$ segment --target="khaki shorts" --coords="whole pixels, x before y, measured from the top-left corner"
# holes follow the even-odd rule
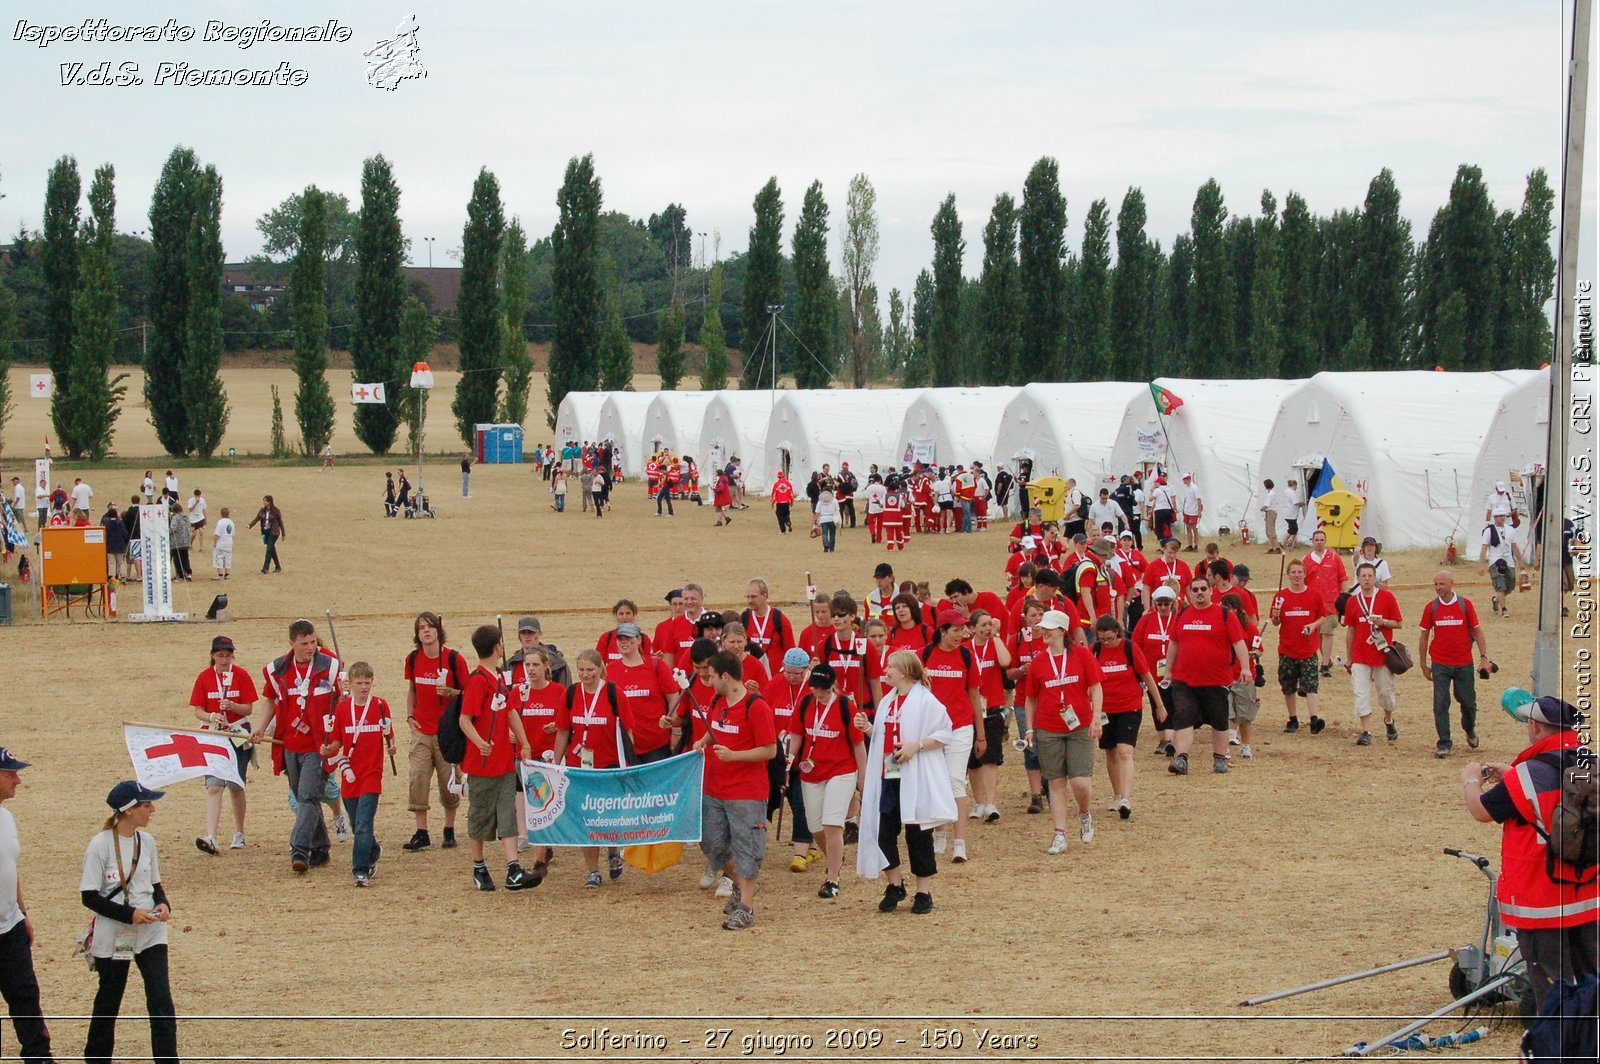
[[[1334,614],[1329,614],[1319,620],[1317,626],[1320,635],[1325,636],[1330,636],[1336,633],[1340,625],[1340,618]]]
[[[1035,743],[1042,776],[1044,780],[1081,778],[1092,776],[1095,756],[1095,747],[1088,728],[1084,727],[1069,733],[1046,731],[1035,731]]]
[[[516,771],[496,776],[467,776],[468,804],[468,838],[487,843],[496,839],[522,836],[523,831],[518,824],[515,809],[516,787]]]
[[[1228,688],[1229,704],[1229,720],[1243,723],[1253,723],[1256,719],[1260,706],[1256,688],[1253,680],[1246,679],[1233,682]]]
[[[440,803],[446,811],[457,809],[460,800],[459,795],[450,792],[447,787],[452,767],[442,756],[436,735],[420,733],[413,724],[408,752],[408,812],[426,812],[429,808],[429,781],[436,776]]]

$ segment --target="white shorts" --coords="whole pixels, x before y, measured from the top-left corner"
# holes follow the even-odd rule
[[[968,793],[967,771],[969,758],[974,745],[975,726],[969,725],[955,728],[952,741],[943,750],[952,784],[953,793],[956,798],[966,797]]]
[[[231,569],[233,552],[231,548],[226,550],[218,549],[214,549],[212,559],[213,566],[217,569]]]
[[[814,830],[827,826],[843,827],[855,790],[856,773],[852,772],[821,782],[802,782],[802,794],[807,825]]]

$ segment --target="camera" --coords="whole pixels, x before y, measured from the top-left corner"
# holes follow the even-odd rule
[[[1491,660],[1485,665],[1480,666],[1478,670],[1478,677],[1483,680],[1488,680],[1493,673],[1497,673],[1499,669],[1498,665]]]

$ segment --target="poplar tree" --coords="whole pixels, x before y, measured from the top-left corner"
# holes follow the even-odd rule
[[[210,459],[222,441],[231,414],[220,374],[223,343],[221,313],[223,250],[220,233],[222,182],[214,166],[207,166],[196,178],[187,250],[189,290],[186,324],[186,348],[180,368],[181,392],[188,414],[187,452]]]
[[[927,362],[933,387],[955,386],[961,383],[960,331],[961,327],[960,308],[962,280],[962,262],[965,246],[953,192],[942,203],[930,224],[934,244],[932,308],[928,331]]]
[[[700,383],[701,390],[722,390],[727,387],[729,366],[724,329],[721,319],[720,308],[723,285],[721,264],[712,267],[709,283],[709,294],[703,317],[700,336],[704,354]]]
[[[435,322],[424,304],[415,295],[407,295],[400,323],[400,338],[401,362],[408,366],[429,361],[437,329]],[[409,386],[408,373],[395,406],[399,421],[407,426],[407,453],[417,454],[424,438],[425,424],[421,390]]]
[[[1312,308],[1312,285],[1315,250],[1315,226],[1304,199],[1298,193],[1291,191],[1286,194],[1279,233],[1279,276],[1282,306],[1280,337],[1281,352],[1280,371],[1285,377],[1308,377],[1321,367],[1314,335]]]
[[[308,186],[300,199],[300,216],[295,252],[291,267],[289,294],[294,343],[294,366],[297,378],[295,416],[300,432],[302,454],[316,457],[332,439],[335,425],[335,407],[326,377],[327,361],[327,196],[314,186]]]
[[[554,329],[547,380],[550,426],[568,391],[595,391],[600,381],[601,333],[605,294],[601,285],[601,253],[598,241],[602,192],[592,154],[570,159],[557,198],[559,217],[551,238],[551,277]]]
[[[358,404],[354,410],[355,435],[375,454],[387,454],[393,446],[399,423],[400,380],[409,382],[408,364],[400,353],[401,320],[407,297],[403,274],[405,249],[398,216],[400,194],[389,162],[380,154],[364,160],[362,179],[362,202],[356,232],[356,301],[350,349],[354,380],[367,383],[392,382],[383,404]]]
[[[1097,198],[1091,204],[1086,216],[1082,252],[1076,272],[1075,315],[1075,347],[1069,377],[1076,380],[1106,380],[1111,368],[1110,317],[1110,221],[1107,201]]]
[[[524,326],[529,280],[529,265],[526,236],[518,218],[513,217],[504,233],[500,257],[500,269],[504,314],[504,352],[502,358],[505,386],[498,413],[498,420],[503,423],[523,425],[526,419],[534,364],[529,352]]]
[[[1189,373],[1201,376],[1226,376],[1235,362],[1235,285],[1224,245],[1224,229],[1227,219],[1226,208],[1220,188],[1214,179],[1208,179],[1198,191],[1192,211],[1191,228],[1194,244],[1193,287],[1188,341]]]
[[[460,437],[469,448],[473,444],[475,424],[493,422],[503,354],[503,310],[498,282],[501,246],[505,224],[496,178],[485,168],[481,168],[473,187],[463,233],[461,280],[457,304],[461,374],[452,405]]]
[[[903,378],[911,355],[912,342],[909,323],[903,298],[898,288],[892,288],[889,295],[889,320],[884,336],[884,354],[886,365],[891,373]]]
[[[633,390],[633,347],[622,320],[620,299],[617,293],[614,272],[608,261],[604,308],[606,317],[600,340],[599,371],[599,389],[603,391]]]
[[[78,263],[81,183],[75,157],[63,156],[52,166],[47,179],[41,254],[41,272],[44,285],[43,318],[46,360],[54,379],[51,403],[51,417],[55,435],[71,455],[83,451],[74,437],[74,428],[67,404],[70,400],[74,343],[73,306],[80,279]]]
[[[1035,163],[1025,181],[1019,217],[1019,264],[1023,303],[1021,330],[1021,361],[1037,379],[1064,379],[1065,331],[1064,266],[1065,258],[1066,201],[1060,190],[1058,164],[1054,158],[1044,157]]]
[[[1400,369],[1405,363],[1406,336],[1410,311],[1407,298],[1408,276],[1413,253],[1409,222],[1400,214],[1400,196],[1391,171],[1385,167],[1369,184],[1359,224],[1354,300],[1367,327],[1370,356],[1366,365],[1379,370]]]
[[[658,316],[657,370],[661,381],[660,388],[664,391],[675,391],[685,372],[684,339],[684,311],[675,298]]]
[[[984,259],[980,282],[982,287],[980,355],[981,381],[986,384],[1025,383],[1026,377],[1021,362],[1021,293],[1017,251],[1017,213],[1014,201],[1008,193],[997,196],[984,232]],[[899,293],[891,292],[891,313]]]
[[[1125,194],[1118,212],[1116,236],[1117,260],[1111,281],[1110,318],[1110,355],[1109,376],[1125,380],[1153,379],[1151,308],[1155,278],[1153,274],[1153,249],[1146,235],[1147,212],[1142,190],[1131,187]]]
[[[1253,374],[1263,378],[1275,378],[1279,375],[1283,355],[1281,338],[1282,292],[1279,239],[1276,202],[1270,191],[1264,189],[1261,200],[1261,217],[1256,220],[1255,265],[1250,313],[1250,345]]]
[[[865,174],[856,174],[848,185],[845,229],[842,234],[843,290],[843,309],[847,322],[846,360],[852,385],[857,388],[864,387],[869,374],[873,342],[869,334],[868,311],[865,305],[869,288],[873,289],[873,273],[879,252],[880,239],[875,190]]]
[[[114,426],[121,412],[121,401],[126,392],[125,374],[108,377],[116,341],[118,293],[112,255],[115,239],[114,169],[108,164],[96,170],[89,192],[91,216],[84,224],[78,257],[79,279],[72,310],[74,333],[71,365],[64,394],[59,388],[54,397],[63,414],[58,434],[70,457],[88,456],[98,461],[110,450]]]
[[[902,377],[902,387],[927,387],[933,376],[930,350],[933,312],[935,300],[935,282],[933,276],[926,268],[918,273],[914,284],[911,314],[911,340]]]
[[[191,415],[184,398],[183,371],[188,345],[187,327],[191,280],[188,267],[189,232],[200,176],[198,161],[193,150],[179,145],[169,154],[154,189],[149,213],[151,246],[148,262],[148,293],[145,312],[149,321],[148,342],[143,358],[145,402],[159,442],[168,454],[183,456],[191,452],[189,424]]]
[[[792,242],[792,252],[797,294],[795,334],[800,349],[795,354],[794,378],[798,388],[825,388],[832,378],[836,363],[834,348],[837,295],[829,269],[827,245],[829,208],[824,198],[820,181],[814,181],[805,194]]]
[[[1504,354],[1511,365],[1533,368],[1550,359],[1554,341],[1546,308],[1554,294],[1556,263],[1550,248],[1555,196],[1542,167],[1528,174],[1523,201],[1512,228],[1511,257],[1506,304],[1512,320],[1509,342]]]

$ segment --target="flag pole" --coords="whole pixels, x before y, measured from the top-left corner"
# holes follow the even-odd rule
[[[122,724],[126,727],[135,727],[174,732],[178,732],[219,737],[241,738],[248,739],[249,733],[245,732],[221,731],[214,729],[129,721],[124,720]],[[267,736],[260,741],[267,743],[282,745],[282,740]]]

